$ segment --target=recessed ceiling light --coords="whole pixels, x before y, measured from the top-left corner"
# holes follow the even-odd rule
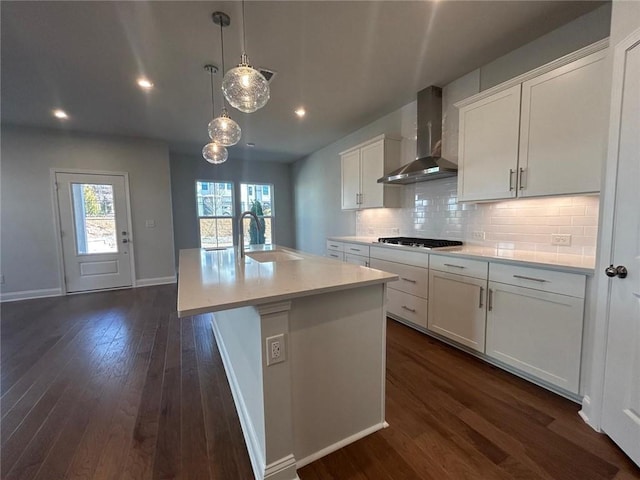
[[[142,88],[142,89],[149,90],[153,88],[154,84],[150,80],[145,77],[139,77],[137,81],[138,86]]]
[[[67,113],[64,110],[60,109],[57,109],[53,110],[53,115],[57,118],[63,120],[65,120],[69,118]]]
[[[298,107],[300,108],[296,109],[294,113],[299,117],[302,118],[306,115],[306,109],[305,111],[304,107]]]
[[[254,146],[255,148],[255,143],[253,142],[248,142],[246,143],[247,147],[253,148]]]

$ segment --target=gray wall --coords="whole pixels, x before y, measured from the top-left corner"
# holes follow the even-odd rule
[[[178,154],[172,153],[170,157],[171,179],[171,189],[172,193],[176,260],[180,249],[191,248],[199,248],[198,228],[196,208],[195,187],[196,180],[234,181],[236,194],[236,204],[239,200],[239,183],[265,183],[274,185],[274,208],[275,214],[273,226],[274,240],[278,245],[294,247],[293,211],[291,185],[290,164],[275,162],[248,162],[230,157],[226,163],[216,166],[207,163],[201,156]]]
[[[341,177],[339,152],[382,133],[395,134],[401,132],[402,108],[387,115],[334,143],[296,162],[292,169],[294,190],[296,229],[296,248],[318,254],[323,254],[325,249],[325,237],[332,235],[355,235],[355,212],[341,211]],[[452,103],[495,85],[608,36],[610,26],[611,4],[605,5],[535,40],[456,80],[443,88],[443,94],[445,130],[443,134],[443,151],[451,154],[452,160],[457,160],[457,129],[458,113]]]
[[[2,126],[1,139],[1,266],[5,281],[1,293],[59,288],[59,266],[56,245],[50,168],[65,168],[125,172],[129,172],[136,275],[137,280],[174,276],[173,241],[168,151],[165,144],[155,141],[118,137],[75,134],[34,129]],[[155,219],[156,227],[152,229],[145,228],[146,219]]]
[[[355,235],[355,211],[341,211],[341,171],[340,152],[383,133],[399,136],[401,128],[401,110],[397,110],[338,141],[294,163],[292,172],[294,189],[295,221],[295,245],[297,249],[321,255],[324,254],[326,237],[333,235]]]

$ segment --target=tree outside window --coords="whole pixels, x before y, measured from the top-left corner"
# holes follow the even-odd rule
[[[254,244],[271,244],[274,242],[273,235],[274,207],[273,206],[273,185],[267,184],[251,184],[241,183],[241,203],[242,211],[250,211],[256,214],[259,218],[260,230],[254,219],[248,218],[243,219],[245,231],[249,231],[249,235],[244,237],[245,245]]]

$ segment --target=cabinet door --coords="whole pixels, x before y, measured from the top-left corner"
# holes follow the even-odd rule
[[[486,354],[520,370],[573,393],[578,393],[580,368],[583,319],[583,299],[493,282],[489,282],[490,291],[487,324]]]
[[[344,255],[344,262],[352,264],[367,267],[369,266],[369,257],[365,257],[363,256],[346,253]]]
[[[355,209],[359,208],[360,184],[360,150],[355,150],[344,154],[341,156],[342,170],[342,209]]]
[[[431,270],[429,276],[429,296],[428,329],[482,353],[485,349],[486,287],[486,280],[468,277]]]
[[[489,200],[516,197],[516,173],[518,158],[518,150],[520,107],[520,92],[521,86],[517,85],[471,104],[460,109],[459,144],[458,199],[462,201]]]
[[[377,183],[377,179],[384,175],[384,159],[385,154],[384,147],[384,140],[380,140],[376,142],[361,148],[360,158],[361,164],[361,201],[360,208],[373,208],[384,207],[384,185]]]
[[[601,166],[606,153],[607,127],[606,93],[602,87],[605,75],[605,61],[606,51],[600,51],[523,83],[522,88],[522,112],[519,157],[521,171],[518,195],[524,197],[545,195],[599,192]]]

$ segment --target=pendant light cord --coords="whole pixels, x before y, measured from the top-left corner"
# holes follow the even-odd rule
[[[214,74],[212,69],[209,70],[210,76],[211,95],[212,111],[212,118],[215,118],[215,112],[214,93],[213,76]]]
[[[246,38],[245,17],[245,2],[246,1],[242,0],[242,19],[243,39],[243,53],[247,52],[246,51]]]
[[[225,72],[224,53],[224,43],[222,19],[220,22],[220,27],[221,47],[222,67],[222,75],[224,78]]]

